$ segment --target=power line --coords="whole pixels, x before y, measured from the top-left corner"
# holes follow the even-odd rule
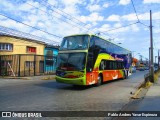
[[[40,29],[27,24],[20,21],[7,16],[1,13],[0,14],[0,15],[10,19],[17,22],[29,27],[30,27],[37,30],[42,32],[45,33],[46,33],[55,37],[62,38],[62,37],[48,32]]]
[[[76,25],[70,23],[62,19],[58,18],[58,17],[54,16],[55,18],[60,19],[62,21],[67,23],[75,27],[79,28],[79,29],[86,29],[87,31],[90,31],[94,33],[93,31],[90,30],[91,30],[85,27],[80,25],[80,24],[78,24],[79,26],[76,26]],[[50,14],[51,16],[53,16],[52,14],[48,13],[45,11],[29,3],[26,2],[26,4],[27,4],[45,13]],[[104,33],[106,35],[110,37],[112,37],[109,35],[108,34]],[[59,13],[58,12],[56,12],[57,13],[59,14],[62,15],[62,14]],[[53,9],[51,9],[52,11],[55,12]],[[68,19],[72,21],[71,19]],[[47,7],[47,5],[45,5]],[[53,5],[52,6],[53,6]],[[63,15],[64,16],[64,15]],[[66,17],[66,16],[65,17]],[[77,23],[76,23],[77,24]]]
[[[131,0],[132,5],[134,9],[134,11],[136,15],[138,22],[139,23],[145,26],[150,27],[141,22],[138,16],[137,12],[135,8],[135,6],[133,2],[133,0]]]
[[[72,21],[77,24],[83,28],[87,29],[89,31],[93,32],[94,34],[94,32],[87,28],[83,26],[82,26],[76,22],[71,19],[67,18],[65,15],[61,14],[56,11],[53,10],[55,9],[50,9],[53,11],[59,14]],[[63,12],[65,11],[59,10],[66,14],[79,21],[84,24],[87,24],[83,22],[72,16],[67,13]],[[111,37],[109,34],[103,33],[104,34],[110,37]],[[55,6],[54,6],[47,2],[47,3],[55,8]],[[46,3],[46,1],[42,0],[42,1]],[[45,5],[46,7],[48,6],[46,5]],[[57,8],[56,8],[56,9],[60,10]],[[64,22],[66,22],[65,20]],[[76,25],[75,27],[77,27]],[[39,8],[38,7],[38,9],[39,9]],[[67,23],[68,23],[68,22],[67,21]],[[69,22],[69,24],[70,24],[70,23]],[[80,29],[81,29],[81,28],[80,27]]]
[[[141,22],[138,22],[144,26],[148,27],[149,29],[149,26]]]
[[[134,8],[134,11],[136,15],[138,22],[140,22],[140,21],[137,14],[133,1],[134,0],[131,0],[133,8]]]
[[[53,5],[48,2],[46,3],[49,4],[49,5],[54,7],[56,9],[67,15],[68,15],[72,18],[84,24],[84,26],[87,24],[81,21],[75,17],[74,17],[67,13],[57,8]],[[41,0],[45,2],[47,1]],[[66,16],[65,15],[65,17],[66,17]],[[67,19],[68,19],[68,18],[67,17]]]
[[[137,22],[133,23],[123,26],[111,29],[110,29],[106,31],[103,32],[106,32],[111,31],[123,28],[134,25],[135,24],[139,23],[140,22]]]
[[[45,37],[45,39],[41,37],[27,33],[20,31],[10,28],[3,26],[0,25],[0,33],[1,33],[5,35],[11,35],[19,37],[26,38],[30,39],[44,42],[49,44],[53,43],[54,44],[58,44],[60,43],[49,39],[46,39]]]
[[[60,19],[61,21],[66,22],[67,24],[69,24],[77,28],[82,29],[83,28],[83,29],[85,28],[85,29],[87,29],[88,31],[90,31],[90,29],[86,28],[86,27],[82,26],[80,24],[78,24],[79,26],[76,26],[76,25],[72,24],[62,19],[59,18],[58,17],[54,16],[55,18]],[[52,14],[48,13],[47,12],[31,4],[26,2],[26,4],[27,4],[47,14],[51,15],[51,16],[53,16]],[[50,10],[55,11],[53,9]],[[80,27],[79,26],[80,26]]]

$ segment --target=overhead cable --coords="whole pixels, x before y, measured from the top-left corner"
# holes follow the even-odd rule
[[[0,14],[0,15],[10,19],[17,22],[29,27],[30,27],[37,30],[42,32],[45,33],[46,33],[55,37],[62,38],[62,37],[48,32],[33,26],[27,24],[13,18],[9,17],[8,16],[1,13]]]

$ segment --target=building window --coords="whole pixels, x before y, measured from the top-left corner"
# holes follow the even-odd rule
[[[11,51],[13,51],[13,44],[7,43],[0,43],[0,50]]]
[[[25,63],[25,67],[28,67],[26,68],[30,67],[34,67],[34,61],[26,61]]]
[[[36,47],[31,47],[27,46],[27,53],[36,53]]]

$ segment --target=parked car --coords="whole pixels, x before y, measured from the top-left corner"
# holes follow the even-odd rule
[[[144,67],[140,67],[139,70],[140,71],[144,71],[146,69]]]
[[[145,70],[149,70],[149,67],[145,67]]]

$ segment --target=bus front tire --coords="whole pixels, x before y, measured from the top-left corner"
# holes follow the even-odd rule
[[[100,86],[102,83],[102,76],[100,74],[98,77],[98,82],[97,80],[96,86]]]

